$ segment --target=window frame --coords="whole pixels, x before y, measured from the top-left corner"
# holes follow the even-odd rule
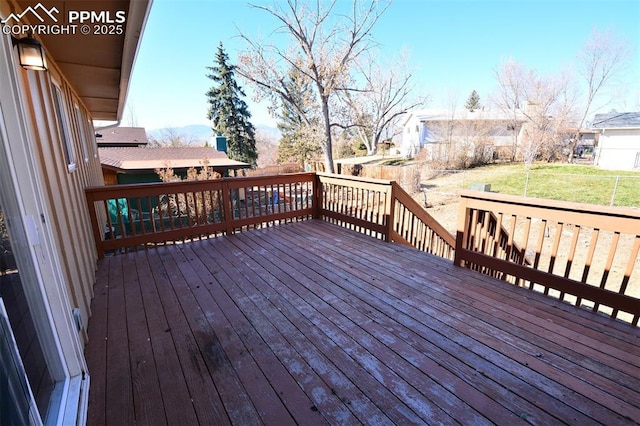
[[[52,90],[54,101],[54,106],[59,128],[59,135],[61,140],[68,172],[71,173],[77,170],[76,155],[73,143],[73,139],[70,130],[69,115],[67,112],[65,105],[65,100],[62,89],[56,82],[52,82]]]
[[[74,102],[74,108],[76,123],[78,130],[78,134],[80,141],[84,158],[84,163],[89,163],[90,159],[89,145],[88,144],[87,130],[85,126],[85,120],[83,112],[80,108],[77,102]]]

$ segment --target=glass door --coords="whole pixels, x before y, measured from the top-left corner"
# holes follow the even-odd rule
[[[40,333],[35,325],[31,310],[20,275],[20,271],[15,255],[2,206],[2,196],[0,196],[0,302],[2,306],[2,327],[1,332],[3,356],[2,374],[6,379],[1,381],[7,388],[0,392],[0,405],[3,409],[0,424],[11,424],[11,419],[28,419],[35,405],[41,419],[46,419],[49,406],[52,400],[56,383],[51,372],[39,337]],[[3,423],[8,419],[10,423]],[[3,187],[2,192],[7,189]]]
[[[28,424],[60,424],[64,421],[70,385],[69,361],[62,355],[65,348],[60,336],[65,319],[58,321],[54,314],[55,302],[51,297],[59,287],[47,272],[52,264],[52,257],[45,247],[43,224],[39,223],[43,210],[38,197],[37,174],[33,164],[24,110],[20,101],[20,88],[12,58],[13,51],[9,38],[3,35],[0,38],[0,299],[0,338],[2,342],[2,357],[0,361],[0,424],[23,424],[20,419],[29,418]]]

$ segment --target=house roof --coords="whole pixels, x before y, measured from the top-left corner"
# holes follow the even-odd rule
[[[246,163],[229,159],[225,153],[209,147],[167,147],[159,148],[137,147],[113,147],[98,149],[100,159],[102,166],[119,171],[152,170],[168,167],[176,169],[195,167],[201,167],[206,164],[217,169],[238,169],[251,167]]]
[[[640,112],[626,112],[620,113],[614,112],[616,113],[596,114],[592,124],[592,128],[597,129],[624,128],[640,128]]]
[[[514,111],[505,111],[498,109],[481,109],[470,111],[464,108],[454,110],[440,109],[432,109],[418,110],[410,112],[405,121],[405,126],[413,115],[419,122],[438,121],[465,121],[474,120],[497,121],[512,121],[514,118]],[[527,121],[524,113],[520,110],[515,110],[515,116],[518,121]]]
[[[106,129],[96,132],[96,141],[99,147],[123,147],[127,146],[136,147],[148,144],[148,139],[146,133],[145,128],[141,127],[118,127],[114,128]]]
[[[142,35],[153,0],[70,0],[42,1],[35,7],[46,8],[49,17],[40,17],[34,9],[35,0],[15,0],[11,6],[13,14],[20,17],[20,22],[34,25],[56,23],[60,25],[76,25],[79,29],[74,33],[35,34],[45,47],[47,55],[53,58],[63,74],[78,94],[94,120],[116,121],[122,118],[130,78]],[[85,25],[91,32],[85,35],[81,31],[77,20],[70,24],[68,11],[90,11],[112,20],[124,11],[124,21],[121,34],[97,34],[93,33],[101,26]]]

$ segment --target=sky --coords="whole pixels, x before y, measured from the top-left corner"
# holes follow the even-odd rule
[[[576,57],[594,28],[600,31],[610,30],[629,43],[633,52],[629,66],[622,77],[623,91],[610,103],[593,112],[626,111],[640,111],[640,0],[465,0],[394,0],[374,28],[374,36],[379,45],[379,55],[382,60],[393,58],[402,49],[409,52],[418,90],[430,96],[426,108],[445,108],[453,103],[461,107],[474,89],[479,93],[481,102],[486,101],[497,88],[495,72],[503,62],[510,58],[542,74],[551,74],[576,67]],[[150,130],[196,124],[210,124],[206,117],[208,106],[206,94],[213,82],[206,77],[207,67],[212,65],[220,41],[233,64],[243,44],[238,35],[241,31],[251,37],[268,38],[277,24],[266,12],[252,8],[243,0],[154,0],[134,67],[123,121],[124,125],[137,125]],[[250,86],[238,79],[246,93],[253,125],[275,126],[275,120],[268,114],[266,103],[254,103]],[[350,0],[338,0],[343,7]],[[257,0],[262,4],[273,4],[266,0]]]

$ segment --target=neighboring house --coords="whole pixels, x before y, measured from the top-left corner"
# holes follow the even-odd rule
[[[448,110],[419,110],[408,113],[403,124],[403,137],[400,149],[400,154],[406,157],[413,157],[422,149],[426,150],[425,158],[429,160],[443,160],[453,152],[457,153],[463,152],[470,156],[477,155],[477,150],[482,150],[481,155],[491,157],[511,157],[521,137],[521,130],[526,119],[523,113],[519,111],[505,113],[499,110],[480,109],[472,111],[463,109],[454,111]]]
[[[597,141],[595,151],[595,157],[594,164],[603,169],[620,170],[635,170],[640,169],[640,112],[626,112],[620,113],[596,114],[592,123],[592,129],[597,132]]]
[[[593,160],[596,141],[597,131],[586,129],[581,129],[579,133],[579,138],[577,143],[574,148],[574,158],[580,158],[588,160]],[[577,128],[566,128],[563,132],[564,137],[563,142],[564,146],[570,147],[575,138]]]
[[[149,142],[146,133],[145,128],[139,127],[116,127],[112,128],[98,129],[95,135],[98,148],[105,147],[145,147]]]
[[[224,176],[239,169],[246,169],[252,166],[246,163],[229,159],[227,154],[210,147],[180,147],[136,148],[98,148],[100,161],[102,166],[104,181],[106,185],[149,182],[159,182],[160,178],[155,170],[171,167],[177,175],[185,176],[187,169],[193,167],[197,169],[206,165],[211,167],[217,172]]]
[[[84,191],[84,187],[104,184],[94,133],[93,120],[119,121],[122,117],[133,65],[151,4],[151,0],[84,0],[47,2],[3,0],[0,5],[0,135],[0,249],[2,256],[0,275],[0,424],[85,424],[90,376],[83,353],[95,277],[97,258]],[[69,10],[94,12],[98,20],[117,17],[127,22],[113,24],[115,34],[97,35],[59,29],[67,24]],[[36,29],[32,39],[19,32],[26,26]],[[41,66],[41,51],[46,53],[46,67]]]

